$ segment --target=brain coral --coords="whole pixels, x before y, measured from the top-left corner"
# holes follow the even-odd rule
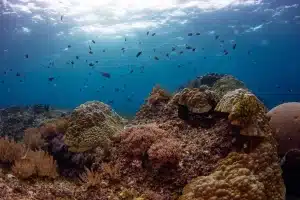
[[[169,103],[174,105],[174,103],[187,106],[191,112],[198,113],[204,113],[208,112],[214,108],[216,104],[217,100],[217,98],[213,91],[207,90],[201,90],[198,88],[191,88],[193,89],[188,88],[184,88],[183,90],[179,92],[175,95],[174,96]]]
[[[125,120],[116,113],[107,105],[101,102],[95,101],[90,101],[83,104],[76,108],[71,115],[69,126],[65,134],[64,140],[65,144],[69,146],[69,150],[73,152],[83,152],[93,148],[97,146],[105,145],[109,138],[123,128],[124,123],[125,125]]]
[[[277,161],[276,148],[272,145],[271,141],[265,141],[257,148],[253,152],[249,154],[236,153],[236,152],[231,153],[223,160],[219,164],[216,170],[208,176],[201,176],[196,178],[186,185],[183,191],[183,195],[178,200],[281,200],[285,199],[285,188],[281,176],[281,171]]]
[[[283,156],[287,151],[291,149],[300,148],[300,103],[298,102],[292,102],[288,103],[285,103],[277,106],[269,111],[267,114],[270,118],[270,124],[276,139],[279,145],[278,147],[278,151],[279,155]]]
[[[266,110],[265,106],[261,103],[255,95],[245,89],[237,89],[233,91],[230,91],[226,94],[223,97],[216,106],[215,110],[221,112],[229,113],[228,117],[231,123],[231,124],[239,126],[242,128],[241,133],[242,135],[257,136],[264,136],[265,132],[266,132],[265,127],[268,123],[268,119],[266,115]]]
[[[223,77],[216,81],[212,87],[212,90],[215,91],[219,98],[220,98],[225,94],[230,91],[240,88],[246,88],[246,87],[243,82],[242,82],[234,77],[230,75],[227,75]]]

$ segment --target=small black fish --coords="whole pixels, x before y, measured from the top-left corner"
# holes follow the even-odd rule
[[[113,100],[109,100],[108,103],[109,104],[114,104],[114,101]]]
[[[19,77],[22,75],[20,73],[16,73],[16,76]]]
[[[156,55],[154,58],[155,60],[159,60],[159,59]]]
[[[166,57],[169,57],[169,53],[168,54],[167,52]]]
[[[142,51],[141,51],[137,53],[136,56],[137,57],[139,57],[142,53]]]
[[[183,54],[183,51],[180,51],[179,54]]]
[[[177,49],[174,47],[172,47],[172,51],[175,51]]]
[[[229,52],[226,50],[222,51],[224,52],[224,55],[228,55]]]
[[[93,52],[91,51],[89,51],[89,54],[93,54]]]
[[[93,63],[89,63],[89,67],[90,65],[91,67],[95,65]]]
[[[126,36],[124,40],[125,40],[126,43],[127,40]]]
[[[111,76],[109,73],[105,72],[100,72],[100,73],[103,77],[110,78]]]
[[[179,68],[181,68],[181,65],[176,66]]]
[[[126,49],[124,47],[120,49],[123,51]]]
[[[238,44],[233,44],[232,48],[235,49],[236,49],[236,45]]]
[[[105,48],[104,50],[103,48],[102,52],[106,52]]]
[[[204,59],[207,59],[207,57],[204,57]]]
[[[79,59],[79,56],[76,56],[76,59]]]
[[[153,33],[152,36],[155,36],[156,34],[157,33]]]
[[[148,30],[146,34],[149,35],[149,31]]]
[[[206,48],[202,48],[203,52],[205,49]]]
[[[90,44],[89,47],[90,52],[92,50]]]
[[[195,52],[196,48],[193,48],[192,51]]]
[[[71,48],[71,45],[68,45],[68,48]]]
[[[132,74],[134,72],[133,68],[132,71],[131,69],[129,73]]]
[[[100,61],[95,61],[95,63],[98,63]]]
[[[115,88],[114,90],[115,92],[119,92],[121,90],[119,88]]]
[[[92,42],[93,43],[95,44],[95,41],[93,39]]]
[[[248,50],[247,54],[248,52],[248,55],[252,54],[252,51]]]
[[[156,49],[154,47],[153,52],[156,52]]]
[[[86,64],[88,62],[86,59]]]
[[[219,35],[216,35],[215,38],[216,41],[219,37]]]
[[[74,61],[71,61],[72,66],[74,63]]]
[[[56,78],[54,77],[49,77],[48,80],[50,82],[51,82]]]
[[[186,44],[186,49],[192,49],[192,47],[187,45]]]
[[[288,92],[292,92],[292,89],[288,89]]]
[[[29,55],[27,54],[24,55],[25,58],[29,58]]]
[[[195,34],[198,36],[201,34],[198,32]]]
[[[61,15],[61,21],[63,21],[63,15]]]
[[[194,34],[192,33],[188,33],[188,36],[192,36]]]

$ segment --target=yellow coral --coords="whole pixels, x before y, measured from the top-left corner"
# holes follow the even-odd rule
[[[265,106],[261,103],[255,95],[245,89],[235,89],[237,90],[231,91],[224,95],[217,105],[215,109],[216,111],[229,113],[228,119],[230,120],[231,124],[236,125],[241,127],[241,135],[258,136],[265,136],[266,130],[266,125],[268,124],[268,120],[266,114],[266,110]]]
[[[178,200],[284,200],[285,196],[285,188],[283,182],[279,165],[277,161],[276,149],[274,146],[274,141],[269,138],[271,140],[266,140],[262,143],[251,154],[238,153],[234,152],[229,154],[225,159],[220,162],[216,170],[208,176],[200,176],[184,187],[183,194]]]
[[[101,102],[93,101],[81,105],[75,109],[71,116],[69,126],[65,134],[64,141],[69,147],[69,150],[75,152],[83,152],[98,146],[100,145],[106,146],[108,139],[116,133],[122,130],[125,120],[116,113],[107,105]]]

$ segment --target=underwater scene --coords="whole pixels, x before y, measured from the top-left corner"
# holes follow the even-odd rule
[[[0,0],[0,200],[300,200],[300,8],[300,0],[98,0]]]

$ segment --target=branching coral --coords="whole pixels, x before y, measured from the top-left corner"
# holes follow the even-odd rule
[[[41,148],[44,143],[44,139],[43,141],[42,136],[39,129],[37,128],[29,128],[24,131],[24,143],[26,146],[28,148],[32,150],[37,150]]]
[[[13,172],[20,178],[25,179],[36,175],[40,177],[44,177],[55,178],[58,176],[56,169],[56,161],[54,161],[53,157],[42,151],[28,151],[25,156],[18,160],[16,160],[14,165],[12,168]]]
[[[107,105],[101,102],[93,101],[81,105],[75,109],[71,116],[69,126],[65,134],[64,143],[69,146],[69,150],[73,152],[83,152],[89,150],[102,144],[107,142],[106,139],[112,136],[116,133],[120,131],[123,127],[125,120],[116,113]]]
[[[268,119],[266,115],[266,109],[264,105],[258,100],[256,96],[247,90],[243,89],[236,89],[225,94],[216,107],[215,110],[221,112],[229,113],[228,117],[232,125],[236,125],[242,128],[241,133],[242,135],[257,136],[264,136],[266,133],[266,126],[268,123]]]
[[[13,141],[9,141],[9,140],[4,138],[0,138],[0,162],[7,163],[11,164],[12,163],[16,160],[20,158],[24,155],[25,151],[25,149],[23,145],[19,143],[17,143]]]
[[[148,104],[153,105],[157,104],[158,103],[163,102],[165,103],[169,101],[172,95],[167,92],[167,91],[163,89],[158,85],[154,87],[147,100]]]
[[[87,171],[79,176],[79,177],[82,182],[87,189],[92,188],[90,187],[94,187],[100,184],[102,180],[102,176],[101,173],[96,172],[93,170],[91,170],[85,167],[85,171]]]

